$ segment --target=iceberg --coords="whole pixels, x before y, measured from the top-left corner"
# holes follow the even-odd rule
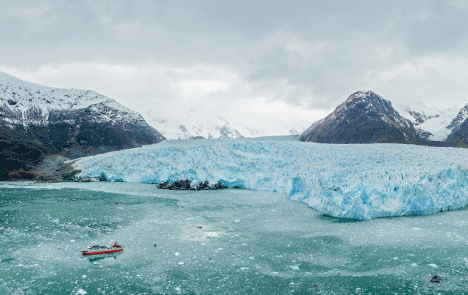
[[[324,144],[299,142],[288,138],[212,140],[186,140],[166,141],[158,144],[82,158],[73,161],[72,166],[81,172],[76,177],[104,177],[109,181],[119,181],[149,183],[172,182],[183,179],[189,179],[195,183],[205,181],[212,184],[219,182],[229,188],[236,188],[283,193],[291,199],[301,201],[325,215],[362,220],[382,217],[430,214],[462,207],[468,203],[468,181],[467,177],[468,161],[468,150],[459,148],[447,148],[397,144]]]

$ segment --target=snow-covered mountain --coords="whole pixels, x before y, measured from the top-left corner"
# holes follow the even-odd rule
[[[165,138],[157,131],[146,123],[142,116],[109,98],[89,90],[61,89],[43,86],[21,80],[7,74],[0,72],[0,144],[2,167],[0,174],[4,175],[13,169],[24,168],[25,164],[35,164],[43,154],[64,153],[72,157],[88,154],[133,147],[160,142]]]
[[[86,178],[90,177],[101,178],[104,174],[107,181],[120,181],[150,183],[173,182],[184,179],[191,180],[193,184],[207,181],[212,184],[220,183],[229,188],[241,188],[262,191],[271,191],[286,194],[292,199],[301,201],[322,213],[337,217],[364,219],[389,216],[429,214],[460,208],[468,204],[468,178],[466,178],[468,149],[438,148],[424,146],[387,144],[345,145],[305,143],[292,140],[274,139],[203,140],[165,141],[156,145],[152,145],[77,159],[72,164],[80,173],[76,176]]]
[[[203,138],[207,139],[218,138],[235,138],[254,137],[258,136],[257,131],[249,129],[243,126],[239,128],[239,126],[235,127],[226,119],[222,117],[217,117],[216,119],[200,120],[192,120],[189,118],[185,118],[185,120],[175,122],[173,119],[165,120],[159,120],[155,118],[151,121],[150,121],[153,126],[162,132],[167,139],[198,139]]]
[[[302,133],[300,139],[303,141],[309,141],[323,143],[372,143],[381,142],[404,143],[419,143],[420,139],[412,123],[407,119],[401,116],[392,106],[391,102],[385,99],[371,91],[357,91],[348,97],[346,101],[338,106],[332,113],[322,120],[315,123]]]
[[[155,116],[148,115],[148,122],[163,134],[168,139],[198,139],[202,138],[207,139],[246,138],[250,138],[271,135],[263,130],[265,129],[252,127],[242,122],[233,122],[224,117],[218,116],[214,118],[200,118],[188,112],[185,116],[180,116],[163,120],[159,119]],[[276,135],[298,135],[306,128],[299,123],[292,122],[288,125],[282,126],[283,130],[276,130]]]
[[[468,117],[466,112],[463,113],[457,109],[450,108],[446,109],[431,108],[422,104],[412,105],[413,106],[403,105],[396,105],[395,108],[398,112],[398,113],[412,122],[421,138],[428,141],[444,142],[452,131],[457,127]],[[457,116],[458,111],[461,113]]]

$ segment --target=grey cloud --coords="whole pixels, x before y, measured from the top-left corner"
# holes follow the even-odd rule
[[[424,56],[455,56],[465,58],[468,38],[463,29],[468,27],[468,10],[461,9],[449,1],[213,1],[47,1],[33,1],[19,6],[10,1],[4,5],[4,13],[0,14],[0,42],[2,42],[0,66],[34,69],[45,65],[60,66],[67,63],[96,62],[139,66],[158,65],[181,67],[206,65],[229,69],[237,73],[254,88],[254,93],[275,92],[271,100],[282,100],[309,108],[329,109],[345,99],[350,93],[363,87],[381,86],[384,90],[407,85],[383,85],[376,80],[379,73]],[[306,47],[303,51],[287,48],[295,42]]]

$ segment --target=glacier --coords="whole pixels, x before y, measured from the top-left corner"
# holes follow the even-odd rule
[[[462,207],[468,203],[467,150],[459,148],[447,148],[397,144],[324,144],[299,142],[289,137],[275,137],[255,139],[200,140],[171,140],[153,145],[77,159],[70,163],[79,171],[77,178],[105,176],[108,181],[151,183],[189,179],[195,182],[207,181],[212,184],[218,182],[230,188],[236,188],[283,193],[291,199],[301,201],[322,214],[335,217],[362,220],[383,217],[430,214]]]

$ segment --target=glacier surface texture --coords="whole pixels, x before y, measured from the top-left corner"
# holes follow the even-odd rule
[[[83,158],[76,160],[72,165],[81,171],[77,177],[98,177],[104,174],[109,181],[117,181],[151,183],[172,182],[182,179],[189,179],[195,182],[207,181],[212,184],[219,182],[230,188],[240,188],[252,190],[277,192],[287,194],[289,198],[302,201],[323,214],[336,217],[362,220],[380,217],[429,214],[460,208],[468,203],[467,159],[468,151],[460,148],[441,148],[410,145],[388,144],[347,145],[304,143],[290,140],[268,139],[240,139],[236,140],[203,140],[167,141],[159,144]]]

